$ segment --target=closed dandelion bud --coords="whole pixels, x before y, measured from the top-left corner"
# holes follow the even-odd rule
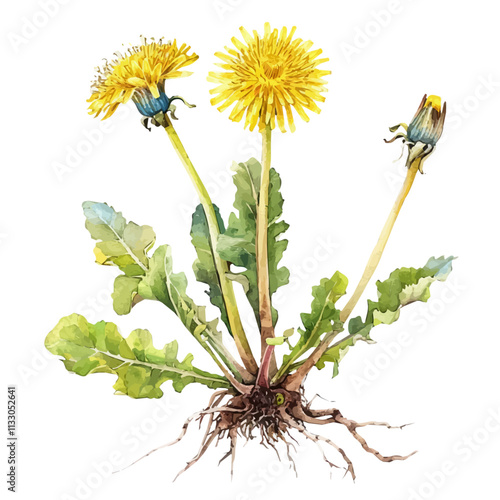
[[[406,133],[399,133],[393,138],[387,142],[392,142],[397,139],[402,138],[404,143],[408,145],[408,152],[407,167],[409,168],[414,161],[420,160],[419,170],[423,173],[422,169],[423,161],[431,155],[435,148],[442,134],[446,115],[446,103],[441,107],[441,97],[433,95],[429,96],[425,95],[414,117],[409,125],[402,123],[390,128],[390,132],[395,132],[401,127],[405,129]]]

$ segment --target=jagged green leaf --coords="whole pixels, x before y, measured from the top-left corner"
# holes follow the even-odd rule
[[[436,281],[445,281],[452,270],[452,261],[456,258],[443,256],[438,258],[430,258],[425,266],[421,268],[401,268],[394,270],[386,281],[377,281],[378,301],[368,300],[368,310],[365,322],[359,317],[351,319],[349,323],[349,331],[350,335],[326,351],[316,365],[320,370],[324,367],[326,362],[334,362],[334,377],[338,372],[338,364],[348,351],[359,339],[373,344],[373,341],[369,335],[372,328],[379,324],[391,324],[399,318],[401,308],[417,301],[427,302],[430,297],[430,285]]]
[[[284,355],[283,360],[283,366],[282,370],[287,371],[290,366],[305,353],[310,349],[315,347],[319,342],[323,334],[333,331],[342,332],[342,324],[339,319],[340,311],[336,309],[335,305],[339,298],[345,294],[349,280],[341,273],[337,271],[330,279],[326,278],[322,279],[318,286],[314,286],[312,290],[313,300],[311,304],[311,312],[300,314],[304,328],[298,330],[300,334],[300,338],[289,354]]]
[[[339,363],[347,353],[350,347],[354,346],[359,341],[363,341],[369,343],[375,343],[369,336],[371,330],[374,325],[370,323],[366,324],[361,320],[361,317],[357,317],[350,320],[348,328],[349,334],[346,338],[338,342],[328,349],[319,360],[315,366],[319,369],[323,369],[328,361],[334,363],[333,373],[333,377],[338,375],[339,368]]]
[[[132,222],[127,222],[120,212],[116,211],[105,203],[87,201],[83,203],[83,208],[86,219],[86,227],[90,233],[92,238],[98,241],[94,250],[97,263],[103,265],[113,265],[118,267],[127,277],[132,278],[127,280],[122,277],[118,277],[115,283],[113,295],[113,307],[118,314],[126,314],[130,312],[140,279],[133,279],[142,277],[147,272],[149,260],[147,253],[155,243],[155,234],[152,228],[146,225],[140,226]]]
[[[114,290],[112,294],[113,303],[113,307],[116,313],[120,315],[124,315],[129,313],[131,309],[135,299],[138,295],[138,289],[141,278],[139,277],[133,277],[121,275],[114,280]]]
[[[214,259],[214,250],[212,246],[209,229],[205,212],[200,203],[193,214],[191,230],[192,243],[196,250],[198,259],[193,263],[193,270],[198,281],[209,285],[209,289],[208,294],[212,303],[221,310],[221,319],[226,325],[231,334],[231,330],[226,309],[220,284],[220,281]],[[224,224],[221,218],[218,207],[214,205],[216,215],[220,234],[225,232]]]
[[[259,311],[255,245],[256,241],[256,221],[257,207],[260,193],[261,165],[256,159],[252,158],[247,162],[233,165],[234,174],[233,181],[237,189],[234,205],[238,212],[230,215],[227,229],[219,238],[217,250],[223,259],[235,265],[247,269],[240,274],[247,279],[248,287],[246,291],[246,295],[254,311],[257,322],[260,324]],[[279,175],[275,170],[271,168],[270,175],[268,222],[268,250],[270,293],[274,294],[279,287],[288,283],[289,277],[289,270],[284,267],[279,267],[279,263],[288,244],[286,239],[278,239],[289,227],[287,223],[279,220],[282,214],[283,198],[280,192],[281,182]],[[273,307],[273,324],[277,322],[277,312]]]
[[[189,353],[182,362],[177,359],[178,346],[177,340],[165,345],[161,351],[153,346],[151,335],[148,330],[135,330],[126,338],[121,337],[116,324],[102,321],[92,325],[81,315],[73,314],[60,320],[56,326],[46,337],[45,346],[53,354],[61,356],[67,370],[83,376],[93,373],[109,373],[117,375],[118,379],[113,386],[117,394],[125,394],[133,398],[159,398],[164,394],[160,387],[164,382],[171,380],[176,391],[181,392],[184,387],[191,383],[200,383],[212,388],[231,387],[226,378],[200,370],[192,365],[193,356]]]
[[[217,328],[218,319],[207,321],[205,314],[205,307],[199,306],[187,295],[187,279],[184,273],[174,273],[170,245],[162,245],[156,249],[149,263],[149,268],[146,273],[141,279],[138,288],[139,295],[145,299],[159,300],[175,313],[184,325],[202,345],[208,343],[219,355],[226,365],[232,370],[234,375],[239,379],[240,375],[237,370],[235,360],[223,345],[222,334]]]
[[[111,207],[106,204],[87,201],[82,204],[86,218],[86,227],[94,240],[99,240],[95,248],[96,259],[99,264],[108,265],[116,265],[128,276],[135,276],[144,274],[147,269],[147,252],[155,243],[155,234],[151,226],[140,226],[131,221],[127,223],[121,212],[117,212]]]
[[[378,324],[391,324],[399,318],[400,308],[417,301],[427,302],[430,296],[430,285],[435,281],[445,281],[452,269],[452,262],[455,257],[450,257],[446,258],[443,256],[439,258],[431,258],[423,268],[401,268],[392,272],[387,280],[383,281],[377,281],[378,301],[368,301],[368,312],[366,322],[371,322],[374,326]]]
[[[237,379],[241,379],[237,363],[223,344],[221,332],[217,330],[218,320],[208,321],[205,316],[205,308],[197,306],[186,294],[187,280],[184,273],[173,274],[172,267],[171,248],[167,245],[158,247],[151,258],[146,254],[155,242],[155,234],[150,226],[139,226],[132,222],[127,223],[121,213],[104,203],[86,202],[82,205],[87,219],[86,226],[94,239],[102,240],[97,245],[95,251],[98,263],[116,265],[125,273],[116,278],[112,295],[114,311],[120,314],[128,314],[133,306],[143,299],[160,301],[172,310],[196,339],[215,360],[213,351],[215,351]],[[116,247],[113,255],[108,255],[102,252],[102,248],[108,251],[112,243]],[[102,247],[102,243],[110,244]]]

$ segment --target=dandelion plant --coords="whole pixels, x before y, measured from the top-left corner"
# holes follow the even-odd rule
[[[331,365],[337,377],[341,360],[358,341],[372,343],[372,329],[380,324],[391,324],[398,320],[402,308],[416,301],[428,301],[432,282],[445,280],[451,271],[453,257],[430,258],[421,268],[398,268],[384,280],[376,282],[377,294],[368,304],[365,317],[349,317],[373,277],[398,216],[416,178],[442,134],[447,109],[438,96],[425,96],[409,125],[402,123],[389,129],[393,132],[404,129],[388,142],[402,138],[408,150],[407,176],[355,290],[348,293],[348,278],[336,270],[312,288],[313,303],[299,316],[303,325],[295,329],[278,327],[278,312],[273,306],[273,294],[288,283],[289,271],[279,263],[289,243],[283,236],[289,226],[282,218],[284,202],[279,174],[272,166],[272,133],[295,131],[294,114],[309,122],[307,111],[321,112],[317,104],[325,100],[327,69],[319,69],[329,60],[321,57],[321,49],[312,50],[312,42],[294,37],[296,28],[276,30],[266,22],[263,35],[240,28],[243,40],[232,38],[233,46],[217,54],[219,70],[209,73],[208,80],[213,83],[211,103],[221,111],[230,108],[229,118],[262,135],[262,159],[240,159],[233,165],[235,190],[234,212],[227,219],[213,202],[173,125],[176,99],[193,108],[183,97],[171,94],[175,86],[173,79],[191,75],[183,69],[199,58],[186,44],[145,39],[99,69],[89,102],[90,113],[106,119],[130,99],[136,104],[143,125],[151,132],[152,126],[164,128],[199,197],[200,205],[195,209],[189,235],[197,256],[192,268],[196,279],[206,290],[210,300],[220,313],[218,318],[208,318],[205,307],[194,302],[188,294],[186,275],[175,268],[169,244],[155,246],[155,231],[149,226],[127,221],[122,214],[106,203],[87,201],[82,204],[88,232],[96,242],[94,253],[97,264],[116,267],[122,272],[115,280],[112,296],[114,312],[124,316],[146,299],[161,302],[180,319],[178,338],[184,326],[213,360],[215,373],[194,366],[192,354],[179,360],[177,339],[157,349],[148,330],[137,329],[124,338],[114,323],[102,321],[92,324],[76,313],[61,319],[44,341],[51,353],[61,356],[66,369],[83,376],[93,373],[115,374],[114,392],[136,398],[161,398],[163,384],[169,380],[177,393],[190,383],[200,383],[213,391],[205,407],[187,419],[175,443],[181,440],[193,420],[205,424],[205,432],[198,453],[181,472],[193,466],[213,443],[227,438],[232,471],[237,441],[259,437],[264,445],[278,449],[282,445],[293,465],[292,441],[296,432],[316,443],[328,443],[340,456],[348,473],[355,479],[354,467],[346,452],[331,439],[310,431],[311,425],[342,424],[368,453],[385,462],[404,460],[410,456],[384,456],[365,442],[359,430],[366,426],[392,426],[383,422],[359,422],[345,417],[338,408],[314,410],[303,386],[309,371]],[[255,316],[255,324],[245,332],[240,316],[234,288],[242,287]],[[260,338],[260,352],[252,352],[249,340]],[[277,347],[286,353],[278,360]],[[330,467],[335,464],[323,455]]]

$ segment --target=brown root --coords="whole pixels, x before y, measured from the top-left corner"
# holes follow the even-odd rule
[[[343,450],[339,447],[331,440],[320,435],[315,434],[308,431],[302,423],[294,418],[285,414],[284,417],[292,428],[297,429],[301,433],[308,439],[312,441],[317,445],[320,450],[322,454],[324,459],[327,463],[331,467],[339,468],[340,467],[328,460],[322,448],[319,443],[321,441],[325,442],[336,449],[341,455],[347,464],[346,473],[347,475],[348,471],[351,475],[353,480],[355,480],[355,474],[352,462],[347,456]]]
[[[375,449],[370,447],[362,436],[357,432],[356,428],[372,425],[376,426],[381,425],[391,429],[402,428],[409,424],[397,427],[388,425],[389,424],[378,422],[368,422],[360,424],[352,420],[347,419],[340,414],[340,411],[336,417],[336,422],[344,425],[358,442],[359,442],[365,451],[372,454],[381,461],[386,462],[398,461],[405,460],[418,452],[415,451],[405,456],[397,455],[385,456]]]
[[[127,469],[152,454],[161,449],[172,446],[181,441],[187,432],[189,426],[192,421],[204,416],[206,414],[205,411],[210,410],[211,406],[219,404],[226,395],[231,394],[226,390],[215,392],[210,398],[208,406],[206,410],[200,412],[196,412],[186,419],[177,438],[170,442],[153,449],[127,466],[119,470],[112,472],[115,473],[120,472]],[[213,413],[210,413],[210,419],[209,428],[213,420]],[[205,435],[204,440],[207,438],[208,429]]]
[[[256,384],[248,393],[235,395],[231,392],[226,390],[214,393],[205,409],[194,414],[185,421],[180,434],[174,441],[156,448],[132,463],[129,467],[158,450],[178,443],[185,435],[191,422],[198,420],[201,426],[206,419],[205,432],[198,452],[177,475],[174,480],[198,462],[213,443],[217,445],[220,440],[230,439],[230,448],[221,459],[219,464],[231,456],[231,478],[233,473],[238,435],[247,441],[259,436],[262,445],[275,451],[280,459],[278,444],[285,443],[286,455],[291,467],[298,473],[291,451],[296,451],[294,444],[298,442],[290,432],[296,431],[315,444],[320,450],[325,461],[332,469],[341,467],[330,460],[321,445],[323,443],[335,449],[340,455],[345,463],[345,474],[349,473],[354,481],[356,477],[353,464],[343,449],[329,438],[312,432],[305,426],[309,424],[324,425],[333,423],[343,425],[360,444],[364,450],[384,462],[405,460],[417,452],[405,456],[397,455],[386,456],[369,446],[365,439],[358,433],[358,429],[369,426],[381,426],[390,429],[402,429],[407,425],[393,426],[386,422],[370,421],[361,423],[345,418],[338,409],[313,410],[310,402],[305,401],[302,387],[301,392],[289,391],[281,387],[262,387]]]
[[[203,442],[196,456],[188,462],[186,466],[175,476],[174,481],[184,472],[188,470],[192,466],[202,457],[209,447],[212,442],[213,442],[215,438],[219,437],[221,430],[217,428],[209,434],[207,439]]]

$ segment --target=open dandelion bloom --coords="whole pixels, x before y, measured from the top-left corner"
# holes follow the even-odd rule
[[[229,119],[238,122],[245,116],[245,126],[253,130],[257,124],[261,132],[269,124],[273,130],[277,122],[281,131],[285,132],[285,113],[291,132],[295,130],[292,107],[303,120],[310,121],[305,110],[321,112],[315,101],[324,102],[325,98],[320,93],[327,90],[324,85],[326,81],[322,78],[332,72],[316,68],[322,63],[327,62],[327,58],[318,59],[322,49],[310,51],[313,42],[293,38],[296,29],[294,26],[289,32],[284,26],[279,33],[266,22],[262,38],[255,30],[252,37],[242,26],[240,30],[245,43],[233,37],[232,42],[236,48],[226,47],[227,54],[219,52],[214,54],[224,62],[216,64],[226,72],[210,72],[208,80],[221,84],[210,91],[215,96],[211,100],[212,105],[219,105],[218,110],[222,111],[234,104]]]
[[[185,44],[178,47],[176,41],[164,43],[161,38],[157,43],[152,38],[150,43],[143,37],[141,46],[134,46],[128,49],[126,55],[115,53],[116,59],[106,63],[103,67],[97,69],[96,79],[92,86],[92,94],[89,100],[89,113],[98,116],[102,112],[105,119],[111,116],[120,104],[125,103],[132,98],[141,114],[151,117],[160,112],[167,112],[172,99],[165,94],[165,80],[175,78],[189,76],[191,72],[181,71],[180,69],[193,63],[199,58],[196,54],[188,54],[190,47]]]

